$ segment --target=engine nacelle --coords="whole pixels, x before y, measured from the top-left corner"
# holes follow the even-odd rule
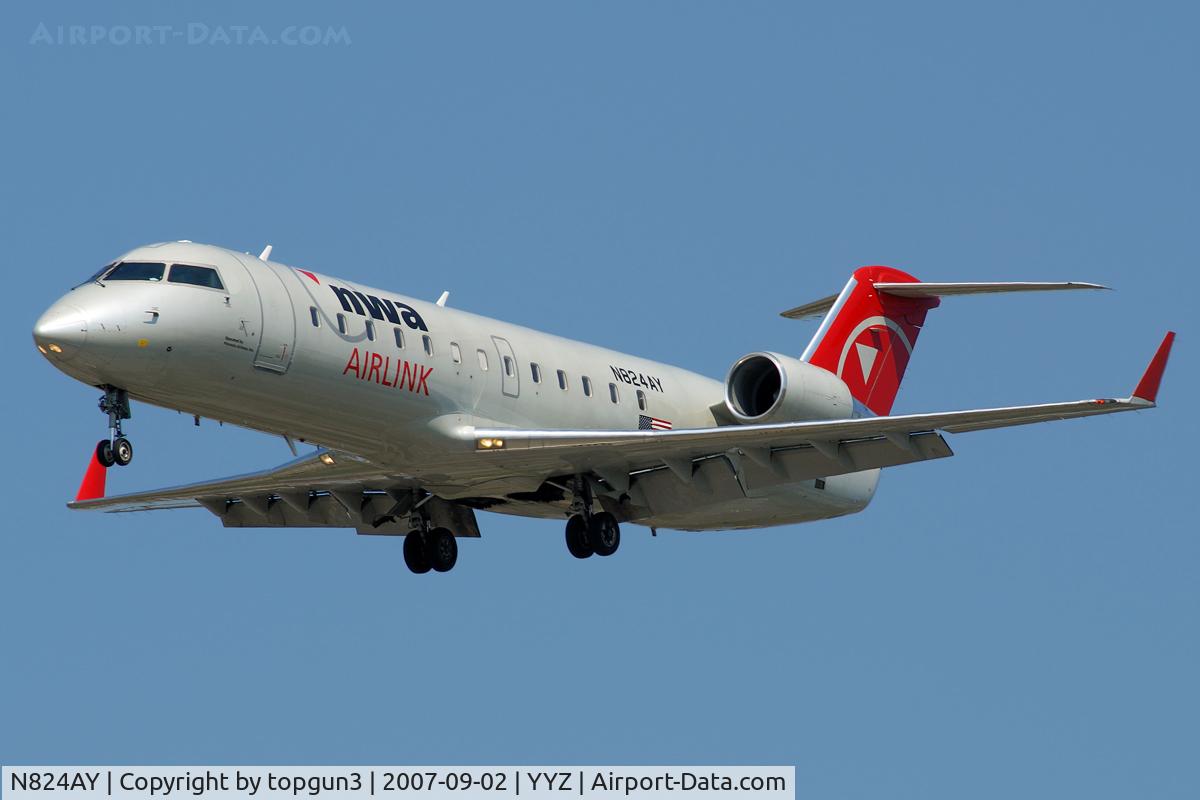
[[[824,369],[785,355],[771,352],[757,352],[742,357],[731,368],[725,384],[725,404],[732,416],[742,424],[848,418],[852,416],[853,402],[848,387],[838,377]]]

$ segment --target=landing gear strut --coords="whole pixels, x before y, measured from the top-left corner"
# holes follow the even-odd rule
[[[96,456],[100,464],[106,468],[115,465],[124,466],[129,464],[133,457],[133,447],[130,441],[123,435],[121,421],[132,418],[127,391],[107,385],[103,387],[106,393],[99,400],[99,409],[108,416],[109,438],[97,443]]]
[[[575,497],[572,504],[572,513],[567,522],[565,535],[568,551],[575,557],[581,559],[587,558],[594,554],[602,557],[611,555],[617,551],[620,543],[620,529],[616,518],[609,512],[592,513],[592,499],[591,488],[586,478],[580,477],[575,482]]]

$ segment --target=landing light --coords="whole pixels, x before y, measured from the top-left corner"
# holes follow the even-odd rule
[[[62,347],[54,343],[48,344],[48,349],[52,352],[59,354],[63,353]]]
[[[485,437],[477,440],[477,448],[483,450],[503,449],[505,445],[505,441],[500,438],[495,438]]]
[[[44,355],[48,355],[48,352],[46,348],[39,344],[38,346],[37,344],[37,349]]]
[[[336,462],[332,455],[328,453],[323,453],[319,456],[319,460],[326,465],[333,466]]]

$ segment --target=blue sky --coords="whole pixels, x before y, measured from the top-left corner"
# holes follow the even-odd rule
[[[4,110],[2,207],[8,310],[0,319],[7,375],[6,523],[0,531],[0,761],[7,763],[796,763],[802,797],[1195,797],[1200,788],[1198,587],[1194,319],[1198,162],[1196,11],[1186,4],[753,4],[431,4],[171,3],[4,5],[0,70]],[[750,533],[696,535],[628,529],[617,557],[578,563],[566,553],[559,524],[482,515],[483,539],[464,543],[456,571],[433,580],[406,573],[398,541],[324,530],[225,530],[204,511],[93,517],[64,509],[104,423],[91,390],[45,364],[28,337],[40,310],[107,260],[140,243],[181,237],[255,251],[273,242],[277,259],[431,299],[449,288],[456,306],[721,375],[740,354],[764,348],[800,353],[814,326],[778,318],[778,311],[838,290],[856,265],[890,263],[928,280],[1098,280],[1114,293],[953,299],[931,315],[897,402],[898,412],[1127,394],[1168,326],[1180,331],[1157,411],[950,437],[956,458],[887,471],[871,509],[850,519]],[[110,479],[110,490],[131,490],[265,467],[290,456],[282,441],[138,405],[131,426],[139,458]],[[350,42],[318,46],[220,44],[217,28],[256,24],[271,39],[293,25],[346,30]],[[107,39],[83,45],[31,42],[39,26],[99,25]],[[121,25],[184,31],[161,45],[113,45]]]

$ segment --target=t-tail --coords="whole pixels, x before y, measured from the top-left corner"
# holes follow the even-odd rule
[[[823,320],[801,358],[836,375],[848,386],[852,396],[873,414],[882,416],[890,413],[928,311],[939,306],[941,297],[967,294],[1108,288],[1097,284],[1074,282],[926,283],[900,270],[885,266],[865,266],[856,270],[841,293],[783,312],[781,316],[798,319],[824,314]]]

